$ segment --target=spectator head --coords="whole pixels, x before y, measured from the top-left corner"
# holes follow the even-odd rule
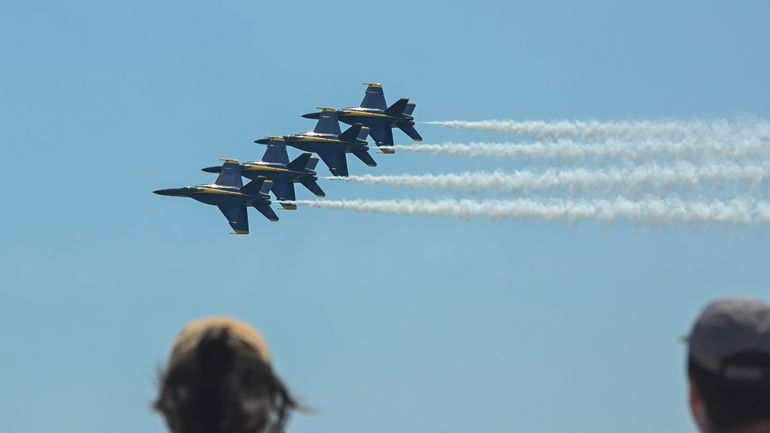
[[[709,304],[697,319],[687,340],[688,348],[688,371],[690,386],[690,406],[696,422],[703,433],[718,433],[740,431],[770,431],[770,305],[755,299],[724,299]]]
[[[168,428],[173,433],[281,433],[290,411],[296,407],[295,401],[282,382],[274,373],[269,349],[265,340],[257,330],[242,322],[229,318],[218,317],[205,319],[191,323],[182,330],[174,345],[167,365],[161,376],[160,393],[154,405],[155,409],[165,417]]]

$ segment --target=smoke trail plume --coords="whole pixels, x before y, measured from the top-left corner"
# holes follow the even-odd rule
[[[702,121],[531,121],[495,120],[471,121],[455,120],[453,121],[436,121],[423,123],[452,128],[514,134],[537,138],[561,138],[595,140],[617,139],[626,141],[638,139],[697,140],[766,139],[770,138],[770,122],[762,120],[724,120]]]
[[[516,159],[533,159],[540,158],[558,160],[581,160],[585,159],[604,160],[622,160],[639,163],[661,158],[702,161],[707,160],[731,160],[738,161],[770,158],[770,142],[766,143],[757,140],[699,143],[693,141],[671,142],[648,140],[636,143],[613,140],[602,143],[583,144],[570,140],[560,140],[554,142],[514,143],[486,143],[482,142],[429,144],[395,145],[393,149],[399,152],[416,153],[428,153],[453,156],[486,157]]]
[[[347,210],[372,213],[429,215],[434,216],[451,216],[469,219],[480,217],[495,219],[528,220],[560,220],[573,221],[594,220],[610,222],[622,219],[640,223],[663,225],[679,222],[690,224],[758,225],[770,222],[770,203],[743,199],[724,201],[715,200],[708,202],[684,201],[675,198],[635,201],[619,198],[615,200],[592,200],[584,201],[523,199],[508,201],[440,200],[435,201],[421,200],[395,200],[373,201],[362,200],[316,201],[295,201],[296,204],[319,208]]]
[[[490,172],[465,172],[457,174],[379,175],[370,175],[342,177],[327,177],[331,180],[360,183],[410,187],[475,191],[489,189],[516,192],[554,188],[567,188],[571,190],[589,190],[597,187],[620,188],[627,192],[633,191],[645,186],[652,186],[658,188],[679,185],[694,187],[716,181],[729,182],[747,182],[758,183],[770,177],[770,165],[756,165],[716,164],[701,166],[683,163],[670,166],[648,165],[629,168],[602,170],[580,168],[568,170],[556,170],[550,169],[540,173],[529,171],[516,171],[509,173],[500,171]]]

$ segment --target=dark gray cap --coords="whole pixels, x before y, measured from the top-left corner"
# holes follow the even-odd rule
[[[692,359],[705,369],[728,379],[757,381],[770,381],[770,368],[767,364],[753,366],[744,364],[732,365],[728,362],[731,357],[748,353],[766,354],[770,360],[770,305],[759,300],[732,298],[719,300],[708,305],[697,319],[687,340],[689,352]]]

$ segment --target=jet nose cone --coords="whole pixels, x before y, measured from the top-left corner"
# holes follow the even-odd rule
[[[303,114],[302,117],[308,119],[319,119],[320,117],[320,113],[316,112],[315,113],[311,113]]]
[[[264,139],[259,139],[254,141],[255,143],[260,144],[268,144],[270,140],[269,138],[262,138]]]
[[[162,189],[153,191],[154,195],[155,194],[166,196],[173,196],[178,195],[178,189],[174,188],[172,189]]]

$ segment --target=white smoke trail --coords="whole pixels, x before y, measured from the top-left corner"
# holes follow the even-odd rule
[[[763,120],[724,120],[702,121],[531,121],[495,120],[470,121],[456,120],[452,121],[436,121],[423,123],[461,129],[515,134],[538,138],[563,138],[596,140],[617,139],[626,141],[647,138],[673,140],[697,140],[766,139],[770,138],[770,122]]]
[[[634,143],[613,140],[602,143],[582,144],[567,139],[553,142],[515,143],[486,143],[482,142],[456,143],[397,145],[393,149],[399,152],[416,153],[428,153],[453,156],[486,157],[516,159],[531,159],[540,158],[558,160],[581,160],[585,159],[604,160],[618,159],[639,163],[661,158],[667,158],[679,160],[731,160],[738,161],[745,160],[770,159],[770,142],[766,143],[757,140],[735,141],[727,143],[697,143],[692,141],[668,142],[650,140]]]
[[[652,199],[635,201],[619,198],[615,200],[593,200],[583,201],[551,200],[547,201],[527,199],[508,201],[440,200],[435,201],[421,200],[394,200],[372,201],[363,200],[313,201],[298,200],[296,204],[312,207],[372,213],[397,214],[410,214],[436,216],[452,216],[468,219],[479,217],[494,219],[533,220],[560,220],[573,221],[594,220],[609,222],[623,219],[639,223],[663,225],[679,222],[694,224],[758,225],[770,222],[770,202],[758,202],[748,199],[736,199],[728,201],[695,202],[676,199]]]
[[[556,188],[567,188],[571,190],[587,190],[599,187],[620,188],[627,192],[633,191],[645,186],[652,186],[658,188],[679,185],[694,187],[716,181],[727,182],[744,182],[759,183],[770,177],[770,165],[753,165],[715,164],[700,166],[684,163],[671,166],[648,165],[629,168],[602,170],[580,168],[567,170],[556,170],[550,169],[540,173],[529,171],[516,171],[508,173],[502,171],[486,172],[465,172],[457,174],[434,174],[370,175],[342,177],[330,177],[326,179],[349,182],[422,188],[448,189],[474,191],[492,189],[515,192]]]

